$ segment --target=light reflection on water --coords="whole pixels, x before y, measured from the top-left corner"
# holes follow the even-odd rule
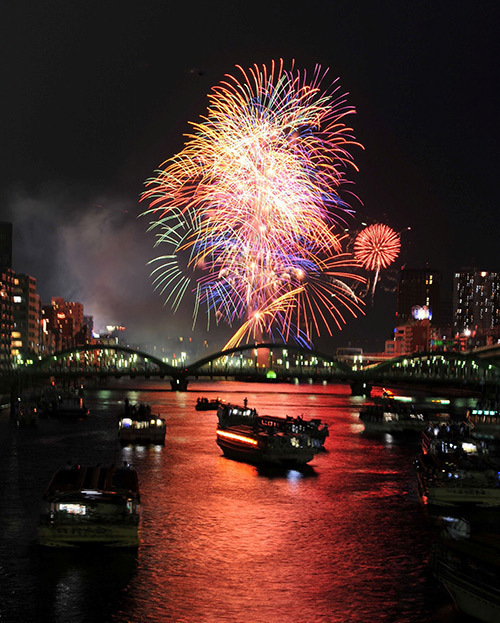
[[[1,492],[10,509],[0,517],[2,533],[0,599],[0,622],[23,621],[189,622],[372,623],[453,622],[461,620],[427,569],[432,532],[417,494],[413,462],[417,445],[392,439],[364,437],[357,415],[362,401],[351,397],[347,386],[217,383],[191,383],[188,393],[158,392],[154,381],[128,394],[130,400],[147,402],[167,420],[166,446],[120,447],[116,440],[116,423],[126,391],[105,389],[86,393],[92,416],[82,422],[42,421],[38,431],[13,430],[3,416],[0,466],[6,475]],[[139,472],[143,509],[140,546],[137,554],[124,552],[40,552],[36,545],[36,523],[41,493],[53,471],[71,458],[76,462],[131,463]],[[216,413],[193,410],[199,395],[217,396],[240,405],[245,397],[259,412],[319,417],[330,426],[326,452],[317,455],[310,465],[296,471],[259,468],[224,458],[215,442]],[[18,517],[14,530],[8,517]]]

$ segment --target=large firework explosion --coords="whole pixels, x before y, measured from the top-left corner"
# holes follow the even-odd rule
[[[372,297],[373,297],[381,269],[387,268],[398,257],[400,250],[400,235],[389,227],[383,224],[375,224],[367,227],[358,234],[354,243],[354,253],[356,258],[366,270],[375,272],[372,287]]]
[[[213,315],[216,321],[241,325],[227,346],[269,337],[291,338],[304,345],[311,345],[313,334],[320,335],[320,328],[341,327],[346,321],[345,313],[356,316],[361,310],[362,302],[348,283],[364,279],[351,271],[357,264],[353,257],[343,251],[345,222],[352,211],[339,196],[339,188],[346,182],[345,171],[350,167],[356,169],[349,150],[356,143],[344,119],[355,112],[340,91],[337,79],[326,92],[319,88],[327,73],[317,65],[309,81],[305,71],[285,70],[281,61],[269,67],[256,65],[248,70],[239,67],[241,81],[230,75],[210,92],[207,114],[197,123],[192,123],[193,133],[187,134],[184,149],[164,163],[147,182],[143,198],[149,202],[149,209],[142,214],[150,217],[150,230],[156,231],[156,245],[168,250],[154,261],[158,263],[152,274],[155,285],[176,310],[188,289],[195,292],[193,325],[202,306],[207,308],[207,328]]]

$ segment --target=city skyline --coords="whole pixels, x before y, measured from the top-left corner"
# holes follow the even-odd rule
[[[22,3],[10,9],[12,24],[24,24],[3,37],[11,53],[3,57],[9,95],[4,103],[5,164],[0,175],[1,220],[14,223],[14,270],[36,276],[43,301],[54,295],[81,302],[102,323],[130,325],[147,310],[149,321],[138,341],[144,341],[172,326],[190,333],[190,313],[173,315],[153,289],[147,264],[154,256],[153,241],[141,219],[138,198],[151,171],[182,147],[182,136],[207,108],[206,92],[237,64],[267,63],[273,58],[296,59],[297,65],[311,68],[317,62],[329,67],[357,111],[352,124],[364,150],[356,154],[357,173],[353,190],[363,202],[353,205],[360,217],[402,231],[400,265],[435,268],[447,275],[467,265],[494,272],[496,219],[495,199],[497,162],[492,147],[498,131],[498,86],[493,79],[498,46],[495,33],[500,8],[490,2],[473,9],[445,2],[438,7],[420,3],[401,6],[339,3],[330,6],[289,4],[285,15],[274,4],[246,16],[243,7],[222,3],[218,12],[208,8],[179,16],[190,28],[189,47],[181,45],[187,32],[167,30],[168,10],[147,1],[136,14],[124,8],[118,16],[107,7],[32,7],[25,11]],[[388,294],[380,290],[367,316],[350,320],[345,330],[334,337],[339,345],[387,328],[380,317],[387,309]],[[208,336],[216,342],[217,331]]]

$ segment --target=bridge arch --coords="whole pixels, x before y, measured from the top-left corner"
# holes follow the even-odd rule
[[[412,355],[401,356],[376,364],[364,369],[365,375],[369,375],[375,380],[385,377],[407,377],[431,378],[437,381],[444,380],[486,382],[500,380],[500,367],[496,362],[467,353],[445,352],[424,352]]]
[[[254,370],[258,367],[259,351],[262,357],[267,355],[266,364],[260,365],[268,371],[279,370],[281,374],[291,371],[285,375],[290,376],[291,372],[306,368],[318,370],[321,368],[331,373],[348,374],[351,369],[345,362],[339,361],[336,357],[311,349],[307,349],[297,345],[289,345],[282,343],[263,343],[259,344],[250,344],[242,345],[210,354],[187,366],[184,370],[186,375],[197,376],[201,371],[205,371],[207,367],[213,371],[228,371],[237,369],[239,364],[241,374],[243,366],[244,353],[249,353],[244,360],[246,365],[250,361],[254,363],[250,367]],[[290,354],[294,355],[290,359]]]
[[[29,369],[33,372],[45,373],[69,371],[87,373],[94,372],[124,374],[132,373],[170,375],[176,374],[178,368],[170,365],[150,354],[125,346],[96,344],[98,345],[84,345],[65,349],[49,355],[34,363]]]

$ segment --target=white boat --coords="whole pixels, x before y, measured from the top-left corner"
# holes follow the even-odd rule
[[[394,405],[369,405],[360,412],[359,417],[363,424],[365,433],[387,433],[391,434],[400,433],[419,433],[425,429],[428,425],[428,420],[422,412],[417,412],[405,407],[397,407]]]
[[[118,426],[118,439],[123,445],[131,443],[140,444],[152,444],[163,445],[165,440],[166,430],[166,424],[165,419],[151,413],[151,409],[149,405],[143,404],[130,406],[127,403],[125,415],[119,419]]]

